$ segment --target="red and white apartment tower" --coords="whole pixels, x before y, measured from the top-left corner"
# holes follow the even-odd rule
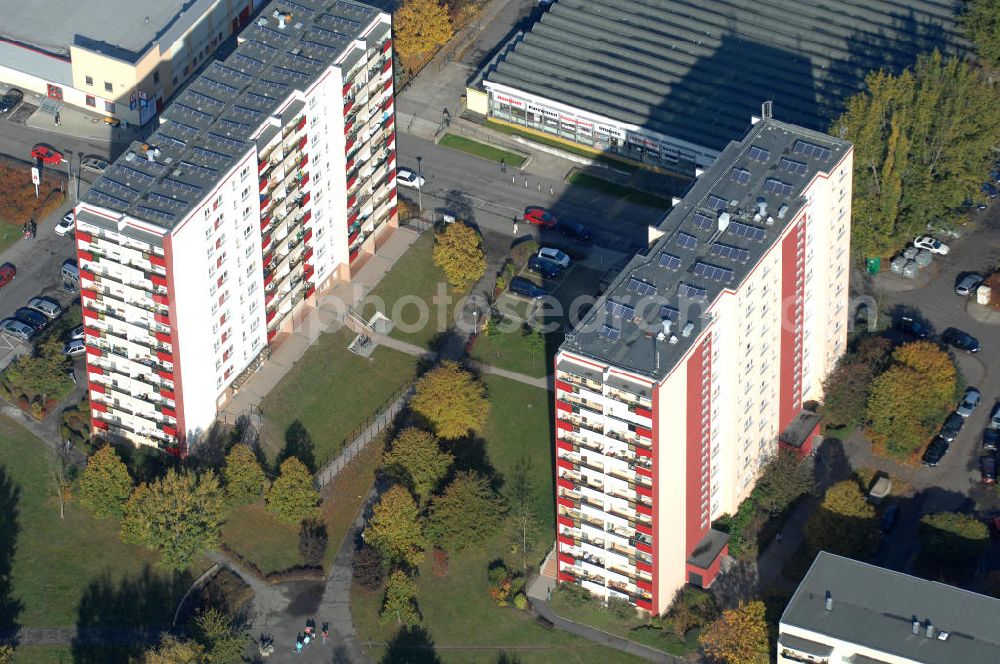
[[[182,455],[213,422],[241,376],[267,359],[267,350],[284,339],[332,285],[350,279],[353,271],[397,223],[392,48],[390,15],[350,0],[286,0],[269,4],[239,36],[234,54],[212,63],[169,105],[156,132],[143,142],[134,142],[85,194],[76,209],[76,231],[93,427],[113,435]]]
[[[783,445],[807,454],[817,435],[818,418],[807,403],[821,398],[822,381],[845,349],[847,331],[852,145],[828,136],[767,118],[756,121],[742,140],[731,143],[650,232],[651,245],[629,262],[584,320],[567,337],[556,358],[555,411],[558,581],[578,583],[599,596],[624,598],[647,612],[662,613],[683,584],[711,586],[728,551],[728,536],[710,527],[716,518],[735,511],[751,490],[761,465]]]

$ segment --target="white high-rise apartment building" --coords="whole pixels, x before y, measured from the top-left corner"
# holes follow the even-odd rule
[[[281,341],[321,293],[350,276],[396,222],[395,143],[391,28],[389,15],[350,0],[287,0],[271,3],[241,35],[235,53],[207,67],[162,115],[160,128],[143,143],[135,143],[94,183],[75,210],[89,384],[94,428],[110,434],[182,454],[214,420],[218,409],[231,395],[234,379],[263,360],[266,349]]]

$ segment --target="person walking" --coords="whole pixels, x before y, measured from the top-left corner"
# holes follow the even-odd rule
[[[513,217],[513,235],[516,236],[518,232],[518,221],[517,217]]]
[[[501,173],[505,173],[507,172],[507,168],[506,164],[505,159],[502,158],[500,163],[500,167]]]
[[[322,639],[322,643],[326,644],[329,634],[329,623],[325,621],[322,625],[322,633],[321,631]]]

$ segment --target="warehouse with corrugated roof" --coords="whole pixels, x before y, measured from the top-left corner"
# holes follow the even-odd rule
[[[469,94],[469,107],[496,119],[538,130],[648,164],[688,172],[708,165],[728,142],[740,136],[753,115],[760,115],[762,103],[772,99],[774,118],[823,131],[840,112],[847,97],[863,88],[865,74],[876,69],[899,71],[913,63],[917,55],[937,48],[949,53],[965,49],[951,0],[841,0],[815,3],[798,0],[601,0],[557,0],[527,32],[516,35],[484,68]]]

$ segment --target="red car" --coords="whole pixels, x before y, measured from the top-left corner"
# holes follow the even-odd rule
[[[14,280],[16,276],[16,269],[14,265],[10,263],[4,263],[0,268],[0,289],[7,285],[10,281]]]
[[[531,206],[526,208],[524,212],[524,221],[529,224],[541,226],[545,228],[554,228],[557,224],[557,220],[553,215],[543,208],[535,206]]]
[[[46,164],[59,164],[64,160],[63,155],[59,152],[49,147],[42,145],[36,145],[31,152],[32,157]]]

